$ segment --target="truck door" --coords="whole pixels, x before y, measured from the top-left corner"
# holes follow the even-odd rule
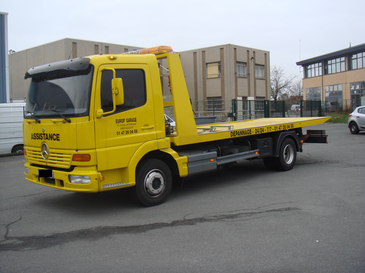
[[[117,65],[113,64],[117,78],[122,78],[123,84],[124,100],[124,104],[116,106],[116,112],[95,119],[95,129],[97,157],[99,171],[127,167],[130,159],[136,151],[143,143],[156,139],[155,124],[153,109],[152,89],[149,78],[150,77],[149,70],[147,65]],[[100,66],[98,74],[97,89],[95,101],[95,109],[103,109],[104,113],[112,111],[113,107],[113,103],[111,81],[113,77],[113,71],[109,70],[104,70]]]

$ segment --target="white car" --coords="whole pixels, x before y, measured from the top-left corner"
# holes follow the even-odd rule
[[[361,131],[365,131],[365,105],[357,107],[351,114],[349,114],[348,122],[348,126],[352,134],[358,134],[360,130]]]

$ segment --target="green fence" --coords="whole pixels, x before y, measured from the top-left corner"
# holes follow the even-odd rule
[[[322,110],[321,101],[303,101],[303,100],[298,103],[294,103],[289,101],[273,101],[265,100],[243,101],[233,99],[232,102],[232,111],[227,115],[235,120],[262,118],[285,117],[316,117],[324,115]]]
[[[195,108],[194,112],[197,117],[210,116],[216,117],[216,122],[223,122],[231,120],[242,120],[262,118],[285,117],[316,117],[325,115],[328,110],[325,103],[318,101],[280,101],[258,100],[240,100],[234,99],[231,101],[217,100],[201,101],[197,101],[193,104]]]

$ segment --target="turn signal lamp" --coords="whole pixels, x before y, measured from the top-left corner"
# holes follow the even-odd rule
[[[88,154],[74,154],[72,160],[74,161],[78,161],[87,162],[91,160],[91,156]]]
[[[172,53],[173,51],[172,47],[170,46],[166,46],[162,45],[160,46],[152,47],[143,49],[126,52],[122,53],[125,54],[156,54]]]

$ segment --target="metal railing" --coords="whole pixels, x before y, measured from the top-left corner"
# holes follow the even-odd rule
[[[216,122],[220,122],[242,120],[262,118],[285,117],[314,117],[325,116],[330,112],[347,110],[348,106],[352,103],[346,101],[336,102],[308,101],[301,100],[297,101],[280,101],[258,100],[240,100],[234,99],[230,101],[219,100],[197,101],[192,104],[194,111],[196,117],[207,117],[212,116],[216,117]]]

